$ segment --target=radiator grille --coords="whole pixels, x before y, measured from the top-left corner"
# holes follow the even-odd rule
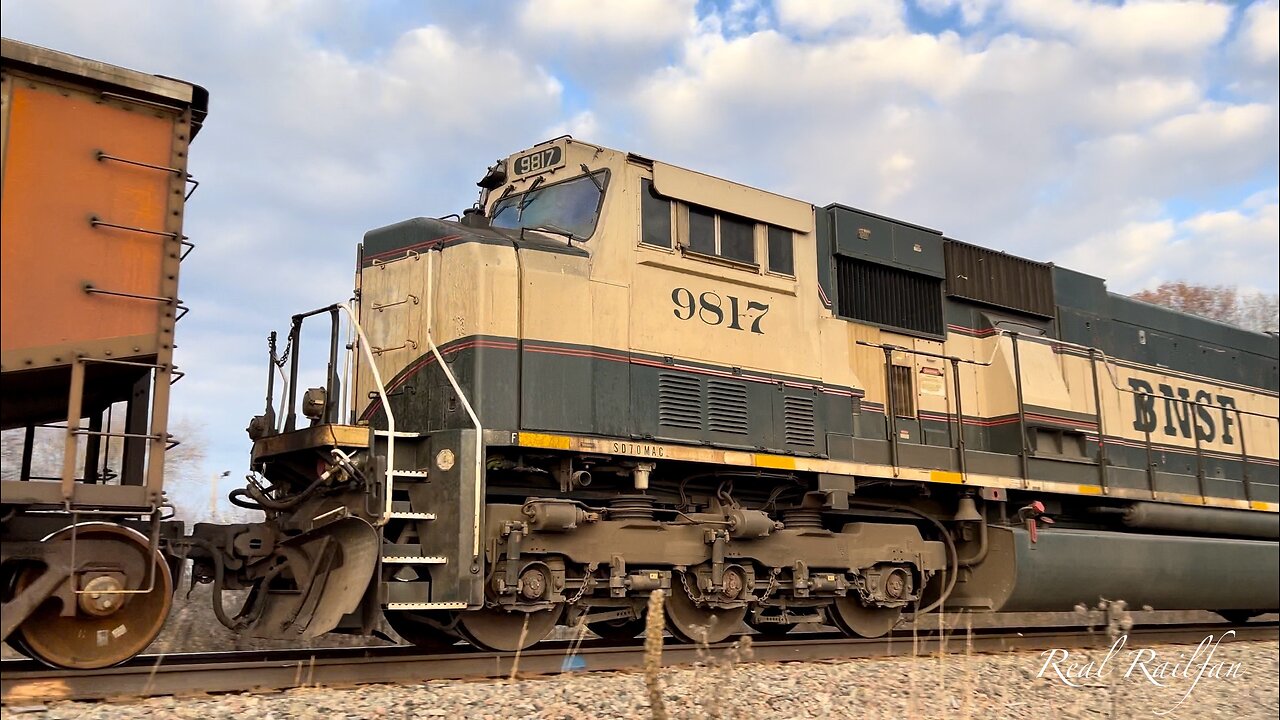
[[[749,428],[747,406],[747,389],[743,383],[709,380],[707,386],[707,416],[708,430],[718,432],[746,435]]]
[[[1050,318],[1055,315],[1055,308],[1051,266],[965,243],[949,239],[943,244],[947,277],[946,288],[949,295],[1026,313]]]
[[[784,430],[786,443],[792,445],[815,446],[816,425],[814,414],[814,401],[811,397],[790,396],[784,398]]]
[[[941,280],[878,264],[837,256],[837,312],[843,317],[940,337],[944,332]]]
[[[701,395],[701,384],[698,378],[683,376],[671,373],[660,373],[658,380],[658,418],[660,426],[698,430],[702,430]]]

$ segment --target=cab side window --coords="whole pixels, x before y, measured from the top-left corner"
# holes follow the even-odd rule
[[[719,217],[720,229],[720,242],[718,255],[728,259],[750,264],[755,263],[755,225],[753,221],[721,213]]]
[[[694,205],[688,205],[689,230],[687,250],[693,253],[721,258],[749,265],[756,265],[755,224],[752,220]]]
[[[652,181],[648,179],[642,179],[641,204],[642,216],[641,220],[642,230],[641,242],[646,245],[670,249],[672,245],[672,202],[655,194]]]
[[[688,213],[689,217],[689,250],[706,255],[716,255],[715,214],[708,210],[690,205]]]
[[[794,262],[793,235],[792,230],[770,225],[767,228],[767,267],[769,271],[794,277]]]

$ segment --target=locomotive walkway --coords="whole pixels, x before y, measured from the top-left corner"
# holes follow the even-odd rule
[[[520,654],[483,652],[460,646],[432,654],[410,646],[202,653],[141,656],[123,666],[93,671],[50,670],[26,659],[0,662],[0,683],[4,705],[19,705],[57,700],[93,700],[240,692],[269,692],[301,687],[341,687],[377,683],[412,683],[430,680],[498,678],[598,671],[639,670],[644,662],[644,650],[638,639],[632,644],[546,642]],[[1107,648],[1113,641],[1104,630],[1056,627],[1048,628],[987,628],[965,631],[901,631],[880,639],[852,639],[833,633],[796,633],[784,639],[752,639],[750,662],[788,662],[972,652],[976,654],[1054,648]],[[1274,622],[1256,622],[1241,626],[1223,623],[1138,626],[1129,631],[1129,647],[1163,644],[1197,645],[1208,636],[1235,630],[1234,640],[1280,640],[1280,625]],[[721,658],[741,650],[734,641],[704,647],[667,641],[660,658],[663,666],[687,665]]]

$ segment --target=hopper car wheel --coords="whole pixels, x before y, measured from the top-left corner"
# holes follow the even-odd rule
[[[855,594],[848,597],[837,597],[828,610],[829,620],[847,635],[856,637],[877,638],[885,635],[897,625],[901,617],[901,607],[870,607],[863,604]]]
[[[406,642],[418,647],[433,649],[446,649],[456,644],[460,638],[431,623],[422,613],[386,610],[384,616],[388,625]],[[447,624],[448,618],[439,618],[439,624]]]
[[[526,649],[547,637],[560,621],[564,610],[564,603],[555,603],[551,609],[528,612],[508,611],[494,607],[458,613],[457,627],[462,636],[476,646],[491,651],[511,652]]]
[[[690,643],[718,643],[739,632],[747,613],[747,607],[727,608],[700,607],[685,589],[685,583],[672,582],[672,587],[665,603],[666,625],[669,632],[679,640]]]
[[[603,639],[611,641],[620,642],[631,640],[644,631],[646,623],[645,618],[620,618],[622,619],[606,620],[589,623],[588,628],[594,633]]]
[[[133,657],[149,646],[159,633],[171,608],[173,585],[171,572],[163,554],[151,551],[147,537],[131,529],[103,523],[82,524],[75,529],[76,538],[110,542],[114,551],[102,561],[109,562],[113,558],[131,557],[140,560],[143,568],[150,562],[151,568],[141,579],[138,586],[124,589],[145,589],[152,576],[155,581],[149,592],[134,594],[112,593],[112,581],[104,581],[100,594],[82,594],[77,596],[88,609],[77,607],[74,616],[62,616],[60,601],[48,600],[35,610],[12,634],[31,657],[54,667],[78,669],[95,669],[113,666]],[[34,580],[41,571],[29,569],[19,574],[14,588],[21,590]],[[73,528],[67,527],[46,538],[46,542],[70,541]]]
[[[10,566],[6,566],[0,584],[3,588],[5,602],[11,601],[17,593],[17,581],[23,571],[21,566],[15,564]],[[16,629],[5,641],[8,646],[25,657],[32,658],[32,653],[26,646],[22,639],[21,632]]]

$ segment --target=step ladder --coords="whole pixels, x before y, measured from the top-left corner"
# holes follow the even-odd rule
[[[436,521],[436,513],[414,508],[408,496],[411,488],[418,483],[431,482],[429,469],[405,468],[391,468],[390,472],[391,510],[388,516],[388,522],[382,529],[381,561],[383,565],[410,570],[416,575],[416,568],[426,566],[445,566],[451,563],[450,557],[425,552],[420,541],[418,523]],[[383,579],[384,609],[402,611],[461,610],[467,608],[466,602],[431,602],[431,581],[397,581]],[[393,438],[401,452],[396,458],[409,458],[412,454],[403,452],[425,438],[424,434],[415,432],[374,430],[375,441],[380,438]],[[418,537],[419,542],[399,542],[406,537],[391,538],[387,533]]]

